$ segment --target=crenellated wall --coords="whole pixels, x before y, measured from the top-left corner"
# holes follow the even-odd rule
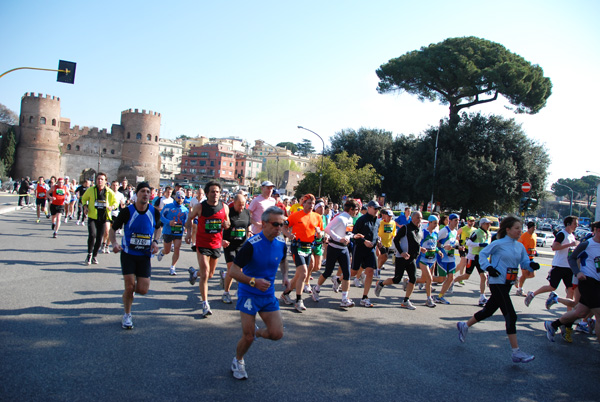
[[[90,169],[105,172],[110,180],[128,178],[130,182],[135,182],[136,178],[142,177],[156,187],[159,182],[160,161],[159,150],[160,124],[160,113],[145,110],[129,109],[121,112],[121,124],[113,124],[111,130],[75,125],[71,127],[70,119],[60,117],[60,98],[27,93],[22,97],[21,112],[18,130],[20,140],[17,151],[17,176],[36,176],[66,175],[79,180],[83,172]]]

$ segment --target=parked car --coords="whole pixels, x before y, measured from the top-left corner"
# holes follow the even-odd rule
[[[555,237],[552,233],[546,232],[536,232],[537,238],[537,244],[536,242],[537,247],[544,247],[549,246],[554,242],[555,238]]]
[[[553,229],[552,225],[548,223],[547,223],[543,225],[542,225],[540,229],[543,231],[547,231],[551,232]]]

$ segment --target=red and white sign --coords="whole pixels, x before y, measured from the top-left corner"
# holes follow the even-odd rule
[[[527,193],[528,192],[531,190],[531,184],[528,182],[524,182],[526,183],[523,183],[521,188],[523,192]]]

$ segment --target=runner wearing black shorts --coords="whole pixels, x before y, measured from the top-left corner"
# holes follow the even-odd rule
[[[246,208],[246,197],[242,194],[237,194],[234,198],[234,202],[230,205],[229,214],[229,218],[231,226],[223,232],[223,250],[227,268],[226,272],[221,269],[219,273],[221,285],[224,290],[222,297],[222,303],[231,304],[232,300],[229,292],[232,284],[232,278],[229,273],[231,267],[236,256],[246,239],[252,236],[250,229],[251,221],[251,214]]]

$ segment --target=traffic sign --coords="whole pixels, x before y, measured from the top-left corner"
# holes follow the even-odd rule
[[[528,182],[524,182],[526,183],[523,183],[521,188],[523,192],[527,193],[528,192],[531,190],[531,184]]]

